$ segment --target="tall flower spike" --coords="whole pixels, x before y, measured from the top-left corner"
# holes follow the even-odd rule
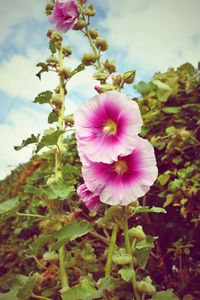
[[[74,0],[56,0],[55,3],[53,11],[49,18],[49,21],[54,24],[57,29],[62,32],[66,32],[74,27],[74,26],[77,22],[77,18],[79,14],[77,5],[76,4]]]
[[[96,96],[85,102],[76,112],[74,116],[75,122],[76,136],[78,141],[79,149],[88,159],[95,162],[112,163],[113,161],[117,161],[119,155],[122,156],[130,154],[137,144],[137,135],[140,131],[142,124],[142,120],[137,103],[131,100],[124,94],[112,91],[110,92],[106,92]]]
[[[126,156],[120,156],[118,160],[110,164],[93,162],[85,158],[83,159],[88,161],[83,164],[82,172],[85,183],[89,190],[96,195],[98,194],[101,202],[111,205],[127,205],[145,194],[149,190],[151,185],[153,184],[157,177],[158,171],[156,165],[156,161],[153,147],[147,140],[137,137],[137,147],[132,152],[132,153]]]

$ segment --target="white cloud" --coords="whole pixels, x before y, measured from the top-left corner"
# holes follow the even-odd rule
[[[177,66],[187,61],[191,62],[196,65],[200,58],[200,44],[198,38],[200,35],[200,25],[199,20],[200,0],[166,0],[144,0],[140,1],[136,0],[128,1],[130,0],[116,0],[113,6],[113,0],[107,0],[108,11],[107,16],[102,24],[108,31],[108,36],[111,47],[116,47],[119,51],[123,50],[128,54],[121,63],[133,67],[137,65],[142,69],[143,74],[156,71],[165,70],[170,66]]]
[[[32,1],[22,0],[14,0],[16,1],[11,0],[3,1],[1,0],[1,10],[0,14],[1,20],[1,39],[0,41],[3,42],[7,37],[9,31],[17,25],[21,23],[22,22],[33,20],[36,22],[44,19],[44,5],[46,2],[46,0],[36,0]]]

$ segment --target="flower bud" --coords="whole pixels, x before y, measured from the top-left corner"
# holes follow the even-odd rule
[[[119,265],[123,265],[131,263],[132,259],[131,255],[126,253],[124,250],[125,249],[120,249],[118,253],[117,251],[112,257],[112,259],[114,263]]]
[[[88,1],[86,0],[79,0],[79,2],[81,5],[86,3]]]
[[[61,42],[63,39],[62,34],[57,31],[54,31],[51,37],[51,40],[54,42]]]
[[[99,34],[97,30],[92,28],[90,30],[89,28],[89,33],[92,39],[96,39],[97,38]]]
[[[49,29],[47,32],[47,37],[51,38],[52,36],[56,31],[55,29]]]
[[[95,54],[93,54],[85,53],[82,58],[82,63],[86,66],[88,66],[96,62],[96,58],[97,59]]]
[[[55,106],[56,108],[60,108],[62,105],[62,100],[60,95],[59,94],[56,94],[52,95],[52,97],[50,101],[50,104]]]
[[[95,43],[96,47],[102,51],[106,51],[108,48],[108,44],[106,40],[107,39],[105,39],[101,37],[97,37],[95,41]]]
[[[124,83],[128,84],[132,84],[135,78],[135,72],[136,74],[135,70],[131,70],[133,71],[128,71],[123,74],[122,75],[122,76]]]
[[[113,76],[112,77],[112,81],[114,86],[120,87],[123,83],[123,79],[122,79],[121,75],[115,75]]]
[[[142,293],[144,293],[150,296],[153,296],[156,292],[156,290],[154,286],[149,282],[142,280],[143,281],[137,282],[137,290]]]
[[[49,3],[48,2],[45,8],[45,11],[47,16],[52,14],[52,12],[54,8],[54,3],[52,2]]]
[[[64,56],[67,57],[71,55],[72,53],[72,49],[70,45],[63,47],[62,51]]]
[[[86,21],[82,19],[78,19],[77,23],[74,25],[73,30],[79,30],[83,29],[86,25]]]
[[[67,126],[72,126],[74,124],[74,120],[73,115],[66,115],[68,116],[64,116],[64,121]]]
[[[71,69],[69,68],[64,68],[60,70],[59,71],[59,75],[62,76],[64,80],[66,80],[70,78],[71,76]]]
[[[136,226],[138,227],[133,227],[130,229],[128,231],[129,236],[135,238],[139,241],[141,241],[145,239],[146,238],[145,234],[141,225]]]
[[[46,59],[46,61],[48,64],[49,65],[53,67],[57,67],[55,66],[59,63],[58,62],[57,58],[53,55],[50,56],[50,57]]]
[[[84,8],[86,9],[82,9],[83,14],[87,16],[91,16],[89,17],[94,16],[96,15],[96,13],[95,9],[94,9]]]
[[[103,81],[107,79],[108,75],[106,73],[100,72],[98,72],[94,74],[94,78],[97,80]]]
[[[114,61],[110,61],[107,59],[104,64],[105,69],[110,73],[108,74],[112,74],[112,73],[116,72],[116,66]]]
[[[99,94],[105,92],[115,90],[115,87],[111,84],[103,84],[100,86],[95,86],[95,89]]]

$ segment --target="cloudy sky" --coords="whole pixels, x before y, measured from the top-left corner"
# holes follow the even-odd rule
[[[0,1],[1,6],[0,15],[1,20],[0,35],[0,165],[0,179],[4,178],[18,164],[27,161],[30,157],[33,149],[31,146],[18,152],[14,151],[13,146],[21,143],[22,139],[29,137],[31,133],[42,133],[48,126],[46,120],[49,111],[48,107],[45,107],[31,103],[39,92],[56,87],[58,82],[52,74],[44,75],[41,82],[35,75],[37,71],[35,66],[37,62],[43,61],[49,56],[46,32],[49,26],[48,21],[44,14],[44,7],[48,0],[36,0],[32,1],[22,0],[16,0],[13,6],[13,0]],[[200,4],[199,0],[94,0],[97,13],[95,25],[108,40],[110,47],[107,58],[115,59],[121,72],[131,69],[137,69],[137,81],[150,79],[154,71],[165,71],[170,66],[177,66],[188,61],[196,66],[200,58],[200,25],[199,18]],[[89,69],[70,82],[67,100],[68,113],[73,112],[80,103],[94,94],[94,82],[91,78],[91,71]],[[65,37],[67,44],[71,43],[73,47],[73,58],[66,63],[74,68],[78,64],[82,53],[88,49],[87,43],[79,33],[71,31]],[[126,92],[133,95],[132,89],[128,89]]]

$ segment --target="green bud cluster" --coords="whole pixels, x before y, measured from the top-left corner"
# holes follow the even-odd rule
[[[137,225],[139,226],[133,227],[132,228],[128,230],[128,233],[130,237],[135,238],[139,241],[145,240],[146,238],[146,236],[141,225]]]
[[[85,53],[82,58],[82,65],[83,63],[86,67],[87,66],[91,65],[95,63],[97,59],[96,55],[92,53]]]

